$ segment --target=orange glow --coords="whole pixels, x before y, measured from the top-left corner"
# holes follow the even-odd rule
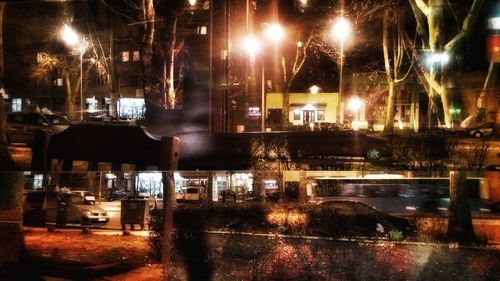
[[[301,225],[305,224],[307,220],[307,215],[296,210],[295,210],[278,209],[273,211],[267,216],[267,220],[269,223],[281,226],[286,225],[294,226]]]

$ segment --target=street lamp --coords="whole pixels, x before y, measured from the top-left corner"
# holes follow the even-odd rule
[[[320,87],[319,87],[315,85],[311,86],[309,89],[310,93],[314,95],[318,93],[320,91]]]
[[[276,47],[276,61],[277,59],[277,55],[278,43],[284,36],[284,30],[280,25],[276,23],[270,24],[265,23],[263,33],[267,39],[273,41]],[[244,39],[242,47],[249,54],[252,65],[255,61],[255,58],[257,53],[261,51],[261,45],[259,41],[254,37],[251,36]],[[265,65],[261,60],[261,131],[265,131],[265,73]]]
[[[348,20],[343,17],[339,17],[336,21],[332,29],[332,37],[340,42],[340,60],[339,83],[339,93],[338,100],[340,109],[342,107],[343,83],[343,70],[344,48],[345,42],[348,38],[351,32],[351,26]],[[343,115],[339,108],[338,113],[338,121],[343,124]]]
[[[84,120],[83,119],[83,108],[84,110],[83,101],[83,55],[87,47],[87,43],[82,34],[81,38],[72,28],[65,24],[60,33],[61,37],[66,43],[68,45],[79,52],[80,62],[80,121]]]

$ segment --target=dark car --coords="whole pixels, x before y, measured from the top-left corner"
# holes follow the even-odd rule
[[[108,201],[113,201],[122,199],[132,194],[129,193],[131,192],[126,192],[125,190],[119,189],[113,189],[113,191],[112,189],[108,195],[107,200]]]
[[[333,215],[333,220],[337,220],[338,227],[344,228],[340,231],[345,234],[362,235],[372,236],[377,235],[386,235],[391,236],[390,232],[397,233],[403,237],[410,236],[415,233],[415,227],[408,219],[387,214],[367,204],[361,202],[348,200],[333,200],[321,202],[322,206],[327,208],[328,212]]]
[[[41,130],[53,134],[61,132],[68,128],[71,122],[66,117],[57,114],[37,112],[12,112],[7,114],[7,136],[9,144],[12,143],[24,143],[30,146],[34,144],[36,133]]]

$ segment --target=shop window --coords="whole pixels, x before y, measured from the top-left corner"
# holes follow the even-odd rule
[[[119,117],[123,118],[134,119],[142,119],[144,116],[145,107],[144,103],[144,99],[140,98],[123,98],[119,100]]]

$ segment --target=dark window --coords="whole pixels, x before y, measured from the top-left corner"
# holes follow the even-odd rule
[[[186,193],[191,194],[195,194],[199,192],[198,189],[199,188],[187,188]]]

